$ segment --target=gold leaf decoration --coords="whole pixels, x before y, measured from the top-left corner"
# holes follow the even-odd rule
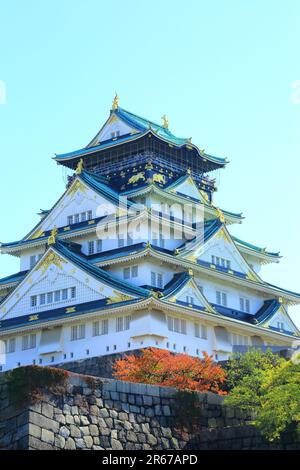
[[[112,304],[126,301],[133,300],[133,297],[127,295],[117,291],[113,290],[113,293],[114,295],[108,298],[106,303],[108,304]]]

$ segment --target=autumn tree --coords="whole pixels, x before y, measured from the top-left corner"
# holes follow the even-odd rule
[[[122,359],[117,360],[113,366],[114,372],[114,377],[120,380],[150,384],[155,385],[175,387],[181,390],[190,390],[204,392],[209,391],[220,394],[224,394],[222,387],[226,378],[226,373],[221,367],[213,362],[213,358],[204,351],[202,359],[189,356],[186,354],[173,354],[166,350],[154,348],[148,348],[142,350],[140,355],[127,355]]]

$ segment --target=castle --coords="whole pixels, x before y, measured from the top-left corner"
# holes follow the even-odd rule
[[[164,116],[160,125],[120,108],[116,95],[108,119],[92,141],[84,148],[54,157],[56,163],[74,171],[65,191],[51,209],[41,211],[39,223],[20,241],[1,244],[1,252],[20,258],[20,271],[0,280],[0,318],[1,370],[5,371],[23,365],[35,364],[48,365],[153,346],[201,357],[203,351],[213,354],[216,361],[226,359],[234,351],[253,346],[294,347],[300,344],[299,331],[288,315],[288,306],[300,303],[300,295],[277,287],[262,280],[260,270],[262,265],[279,261],[279,255],[230,235],[230,225],[243,222],[242,215],[218,208],[214,203],[215,181],[211,176],[214,171],[225,167],[227,160],[209,155],[189,139],[177,137],[170,132],[168,119]]]

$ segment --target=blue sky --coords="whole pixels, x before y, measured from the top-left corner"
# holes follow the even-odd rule
[[[66,0],[39,1],[35,0],[0,0],[0,80],[6,84],[6,104],[0,105],[1,205],[0,241],[11,241],[23,237],[37,221],[37,211],[51,207],[64,190],[64,171],[50,159],[54,154],[74,150],[87,144],[107,117],[115,89],[120,97],[120,106],[157,121],[166,112],[170,122],[170,129],[179,136],[193,136],[193,142],[213,155],[229,157],[230,163],[219,175],[219,190],[216,196],[217,204],[226,209],[244,213],[246,218],[242,226],[233,227],[235,235],[274,251],[281,250],[283,258],[280,264],[267,266],[263,271],[266,281],[300,292],[298,268],[300,261],[298,245],[300,224],[298,215],[300,166],[299,161],[300,100],[293,98],[293,84],[300,79],[299,44],[300,4],[298,0],[275,1],[203,0],[126,1]],[[3,255],[0,259],[0,276],[19,270],[18,259]],[[300,327],[300,307],[293,309],[293,317]]]

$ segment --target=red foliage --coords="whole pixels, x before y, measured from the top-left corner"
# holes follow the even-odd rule
[[[192,357],[185,354],[173,354],[166,350],[154,348],[143,349],[140,356],[132,355],[126,355],[124,359],[120,359],[116,361],[113,367],[114,371],[114,377],[120,380],[164,386],[169,386],[177,388],[181,390],[191,390],[203,392],[209,391],[220,394],[226,394],[221,389],[226,379],[226,373],[220,366],[214,363],[212,357],[203,351],[203,359]]]

